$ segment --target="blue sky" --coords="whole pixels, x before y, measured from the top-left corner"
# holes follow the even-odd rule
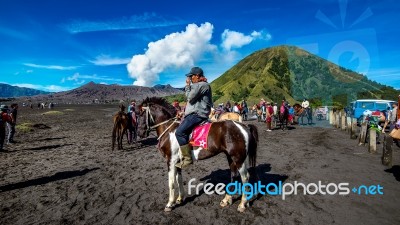
[[[0,5],[0,82],[20,86],[49,91],[60,91],[72,89],[90,81],[98,83],[112,84],[152,86],[156,84],[170,84],[175,87],[182,87],[185,82],[185,75],[192,66],[201,66],[209,80],[213,80],[252,52],[265,48],[284,44],[295,45],[342,66],[364,74],[370,79],[400,89],[400,46],[398,42],[400,38],[400,5],[394,0],[373,1],[369,0],[324,0],[272,1],[267,0],[225,1],[204,1],[119,0],[109,1],[79,0],[36,0],[1,0]]]

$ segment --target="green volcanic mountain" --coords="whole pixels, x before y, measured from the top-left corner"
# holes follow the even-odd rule
[[[365,76],[339,66],[299,48],[291,46],[278,46],[257,51],[246,57],[211,83],[213,94],[214,102],[218,104],[228,101],[240,101],[246,98],[249,104],[258,103],[262,97],[268,101],[279,102],[283,99],[287,99],[290,103],[301,102],[302,98],[307,98],[315,105],[332,105],[345,106],[351,101],[359,98],[390,99],[396,100],[399,93],[394,88],[371,81]]]

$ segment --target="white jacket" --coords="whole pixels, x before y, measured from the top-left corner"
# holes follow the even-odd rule
[[[309,101],[303,101],[302,104],[303,109],[304,108],[308,108],[309,106]]]

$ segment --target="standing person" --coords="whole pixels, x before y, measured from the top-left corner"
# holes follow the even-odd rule
[[[241,103],[242,113],[242,114],[244,118],[242,119],[247,120],[248,108],[247,103],[245,99],[243,99]]]
[[[289,123],[292,124],[293,124],[294,116],[294,109],[289,103],[288,105],[289,109],[288,113],[289,111]]]
[[[12,105],[11,103],[11,110],[10,112],[11,122],[7,123],[9,133],[8,134],[8,143],[16,143],[13,138],[14,138],[15,132],[15,128],[17,120],[18,105],[17,103],[13,103]]]
[[[137,132],[137,125],[138,127],[137,120],[136,107],[136,102],[134,101],[132,101],[128,108],[128,124],[127,128],[128,136],[128,141],[129,143],[133,143],[133,140],[136,140]]]
[[[232,112],[240,114],[240,110],[239,105],[236,101],[233,106],[233,108]]]
[[[231,112],[232,111],[232,107],[230,101],[227,101],[226,105],[225,103],[225,110],[224,108],[225,112]]]
[[[6,105],[1,105],[0,108],[0,151],[1,151],[5,150],[3,149],[6,133],[6,123],[10,123],[11,122],[11,118],[8,113],[8,106]]]
[[[178,127],[175,133],[177,140],[179,144],[182,157],[181,161],[175,166],[179,168],[183,168],[193,163],[191,151],[191,147],[188,143],[190,134],[195,127],[204,121],[208,120],[208,117],[211,111],[212,104],[212,97],[211,86],[207,82],[207,80],[204,75],[203,70],[199,67],[193,67],[187,75],[186,81],[185,94],[187,98],[187,103],[185,108],[184,119]]]
[[[272,117],[274,112],[270,102],[266,102],[266,114],[267,130],[268,132],[272,131],[271,122],[272,124]]]
[[[390,112],[388,118],[389,116],[389,123],[390,125],[389,124],[390,129],[389,133],[394,129],[397,121],[399,119],[398,114],[398,103],[394,102],[392,105],[392,110]],[[384,130],[383,128],[382,133]]]
[[[273,115],[277,115],[278,111],[278,108],[277,103],[273,103]]]

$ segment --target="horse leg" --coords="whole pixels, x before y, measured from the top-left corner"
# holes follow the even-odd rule
[[[120,127],[119,132],[120,132],[119,135],[119,150],[122,150],[123,149],[122,144],[124,133],[124,131],[122,127]]]
[[[118,135],[117,139],[118,145],[118,150],[122,149],[121,148],[121,129],[119,126],[118,131]]]
[[[114,150],[116,138],[116,134],[117,130],[116,132],[116,127],[115,124],[112,132],[112,150]]]
[[[243,187],[248,183],[249,179],[249,173],[247,167],[247,163],[245,162],[244,161],[242,165],[239,169],[239,172],[241,176]],[[245,193],[242,193],[242,196],[241,201],[239,205],[237,210],[240,212],[244,212],[246,208],[246,205],[248,208],[249,204],[249,203]],[[249,193],[248,187],[246,187],[247,193]]]
[[[184,189],[182,175],[182,170],[178,168],[177,169],[176,177],[176,181],[178,188],[178,196],[175,202],[175,204],[179,205],[179,204],[183,203],[184,199]]]
[[[234,181],[234,178],[236,174],[236,167],[234,163],[233,162],[232,158],[228,155],[227,156],[228,161],[231,171],[231,183],[235,182]],[[232,196],[228,194],[227,193],[222,201],[221,199],[220,205],[221,207],[225,207],[229,205],[232,205]]]
[[[169,192],[169,200],[164,210],[166,212],[172,211],[175,205],[175,180],[177,175],[177,171],[175,167],[176,166],[170,166],[170,168],[168,172],[168,176]]]

